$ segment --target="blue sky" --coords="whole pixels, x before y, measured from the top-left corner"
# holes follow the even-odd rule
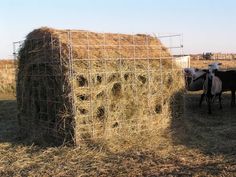
[[[46,26],[65,29],[82,29],[101,32],[140,33],[182,33],[184,36],[184,53],[201,53],[210,51],[215,52],[232,52],[236,53],[236,0],[0,0],[0,58],[12,58],[12,42],[24,39],[27,34],[34,29],[39,27]]]

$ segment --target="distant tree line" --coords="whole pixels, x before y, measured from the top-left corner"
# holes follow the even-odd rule
[[[202,59],[210,60],[212,58],[213,54],[214,53],[208,52],[207,53],[203,53],[202,57],[204,58]]]

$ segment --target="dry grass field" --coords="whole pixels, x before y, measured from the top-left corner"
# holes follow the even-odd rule
[[[15,89],[15,64],[13,60],[0,60],[0,93],[14,93]]]
[[[218,110],[217,102],[213,106],[213,115],[208,115],[206,109],[206,103],[199,109],[198,104],[200,93],[187,93],[183,96],[181,90],[173,95],[170,107],[170,119],[168,125],[157,131],[151,132],[147,137],[134,137],[129,141],[125,141],[116,146],[107,146],[106,144],[90,142],[82,146],[76,147],[65,147],[41,146],[37,144],[32,144],[19,135],[18,131],[16,102],[14,97],[10,95],[0,95],[0,176],[236,176],[236,108],[230,108],[230,94],[223,94],[223,110]],[[200,63],[195,62],[195,66],[200,66],[202,61],[197,61]]]
[[[221,68],[226,69],[235,69],[236,67],[236,61],[234,60],[191,60],[191,65],[190,63],[191,67],[207,68],[208,64],[215,62],[217,62],[222,63],[222,64]]]

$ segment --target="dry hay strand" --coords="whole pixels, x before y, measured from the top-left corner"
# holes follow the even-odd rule
[[[135,137],[145,136],[145,132],[158,131],[158,127],[163,127],[167,126],[170,115],[169,110],[172,94],[181,88],[183,84],[182,78],[180,77],[181,71],[172,62],[171,55],[158,39],[148,35],[139,34],[134,35],[107,33],[106,34],[75,30],[71,31],[51,29],[52,28],[39,28],[28,34],[27,38],[19,52],[19,58],[17,86],[17,98],[19,114],[19,122],[22,128],[23,133],[40,142],[43,141],[69,142],[73,142],[76,144],[104,142],[121,142],[120,139],[131,139]]]

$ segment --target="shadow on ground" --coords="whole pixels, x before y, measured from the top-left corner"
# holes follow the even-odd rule
[[[173,95],[173,101],[171,105],[171,110],[172,118],[171,129],[173,132],[172,136],[173,142],[177,145],[183,145],[194,149],[198,149],[206,154],[236,155],[236,107],[232,108],[230,106],[230,94],[225,94],[222,96],[223,106],[222,110],[219,109],[218,100],[216,100],[212,107],[213,107],[213,114],[208,116],[207,111],[207,106],[205,102],[203,104],[201,108],[198,105],[200,97],[200,94],[186,93],[183,97],[181,92],[177,92],[177,93]]]
[[[21,132],[18,124],[17,113],[17,103],[15,97],[11,96],[6,96],[0,95],[0,143],[8,142],[14,145],[20,144],[28,146],[32,146],[32,144],[39,146],[41,148],[55,147],[59,147],[59,146],[54,140],[46,137],[45,139],[47,138],[47,141],[41,141],[41,143],[38,143],[37,140],[27,138],[25,134]]]
[[[11,98],[9,99],[1,99],[0,102],[0,143],[5,142],[10,142],[14,143],[19,142],[19,137],[17,136],[18,132],[18,124],[16,120],[17,111],[16,100],[13,99],[15,98]]]

